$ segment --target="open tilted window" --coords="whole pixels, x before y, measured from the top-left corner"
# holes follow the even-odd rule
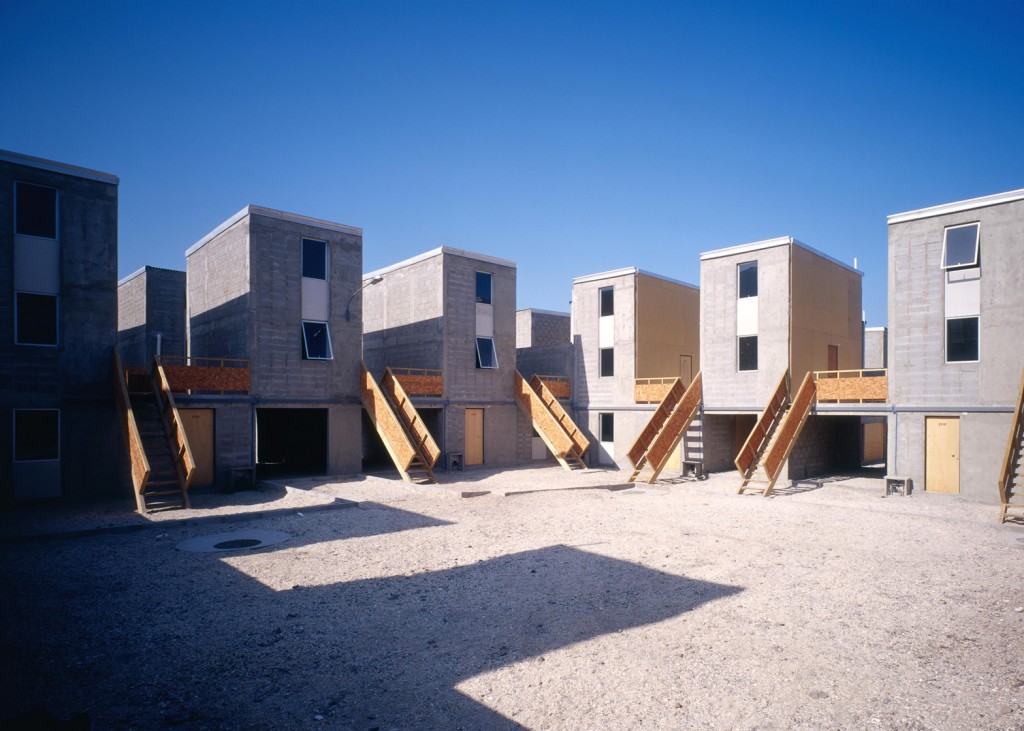
[[[977,266],[979,261],[980,224],[976,223],[947,227],[944,234],[942,270]]]
[[[303,358],[310,360],[333,360],[333,354],[328,324],[324,322],[302,321],[303,345]]]
[[[490,369],[498,369],[498,361],[493,338],[487,337],[476,337],[476,347],[477,359],[476,364],[477,368]]]

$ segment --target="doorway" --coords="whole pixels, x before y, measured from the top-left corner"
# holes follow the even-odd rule
[[[465,447],[464,462],[467,466],[484,464],[484,408],[466,408],[465,413]]]
[[[193,409],[180,409],[186,437],[196,465],[196,471],[191,482],[191,486],[207,486],[213,484],[215,472],[215,409]]]
[[[839,371],[839,345],[828,345],[827,366],[827,370],[832,371]]]
[[[256,412],[256,452],[258,476],[290,476],[326,474],[327,467],[328,409],[258,408]]]
[[[959,418],[939,417],[926,417],[926,442],[925,491],[959,494],[959,480],[960,466],[959,449],[960,437]]]

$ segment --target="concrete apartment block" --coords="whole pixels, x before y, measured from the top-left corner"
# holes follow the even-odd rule
[[[704,414],[703,422],[705,467],[710,470],[733,470],[733,461],[786,370],[790,371],[790,393],[795,393],[808,371],[859,369],[863,359],[860,272],[788,236],[702,253],[701,258],[701,361],[703,365]],[[847,440],[860,447],[859,416],[811,416],[790,458],[788,472],[791,479],[801,479],[826,469],[812,450],[800,446],[818,438]],[[854,466],[845,449],[834,453],[831,467]],[[820,418],[841,420],[841,424],[814,424]]]
[[[83,498],[123,494],[127,486],[125,454],[113,399],[113,354],[117,330],[117,246],[118,178],[113,175],[0,150],[0,248],[4,262],[0,269],[0,502],[47,497]]]
[[[863,369],[883,369],[887,368],[888,331],[886,327],[864,328],[864,342]]]
[[[186,272],[146,266],[118,281],[118,345],[124,366],[148,367],[153,361],[153,355],[182,356],[186,355]]]
[[[534,375],[550,375],[570,377],[572,365],[572,349],[569,313],[564,313],[533,309],[523,309],[516,313],[517,336],[516,367],[524,378],[528,380]]]
[[[573,280],[572,314],[573,367],[572,378],[573,403],[578,417],[578,423],[592,441],[590,463],[630,467],[626,454],[657,405],[635,403],[635,379],[683,377],[688,383],[701,369],[699,314],[700,291],[692,285],[631,267],[577,278]]]
[[[1024,236],[1024,189],[889,216],[889,395],[892,408],[888,426],[888,472],[912,477],[916,489],[957,493],[982,502],[998,502],[996,485],[1024,363],[1024,292],[1024,260],[1020,249]]]
[[[353,473],[361,471],[359,374],[361,315],[359,306],[347,307],[361,285],[362,229],[294,214],[248,205],[186,251],[189,355],[197,365],[201,358],[248,358],[251,388],[248,396],[180,397],[179,408],[213,410],[212,482],[227,482],[233,468],[255,465],[262,474]]]
[[[524,425],[513,397],[513,380],[516,361],[515,262],[448,247],[440,247],[415,257],[363,275],[362,305],[364,314],[363,357],[368,369],[380,380],[386,367],[435,369],[443,371],[443,397],[417,396],[412,400],[441,449],[444,459],[462,457],[464,465],[484,464],[490,466],[510,465],[529,456],[529,424]],[[493,362],[490,352],[478,353],[478,348],[493,349]],[[467,433],[467,409],[473,426]],[[482,422],[482,435],[474,426]]]

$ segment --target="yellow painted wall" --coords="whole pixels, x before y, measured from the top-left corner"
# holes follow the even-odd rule
[[[861,276],[799,246],[793,245],[791,259],[792,274],[791,281],[791,387],[796,390],[807,371],[828,369],[828,345],[839,345],[839,370],[857,369],[861,367],[863,333],[861,319],[862,309]]]
[[[698,289],[643,274],[637,274],[636,349],[636,378],[652,378],[685,375],[680,372],[681,356],[690,356],[690,379],[700,371],[699,322],[700,298]]]

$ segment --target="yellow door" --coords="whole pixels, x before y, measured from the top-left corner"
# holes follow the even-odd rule
[[[484,441],[484,409],[469,408],[465,410],[465,453],[464,458],[466,466],[484,464],[484,451],[483,447]]]
[[[929,491],[949,493],[959,493],[959,418],[926,418],[926,442],[925,489]]]
[[[215,411],[211,409],[181,409],[180,412],[191,452],[196,462],[196,471],[192,480],[191,486],[200,486],[211,485],[214,481],[214,431]]]

